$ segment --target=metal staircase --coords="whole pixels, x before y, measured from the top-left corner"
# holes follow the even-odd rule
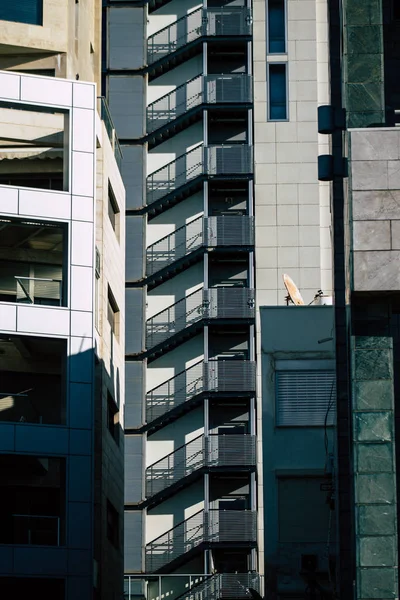
[[[256,463],[256,437],[249,434],[234,434],[224,435],[212,434],[208,436],[201,435],[187,443],[151,465],[146,470],[146,497],[151,498],[162,495],[167,490],[182,484],[194,474],[200,474],[204,469],[230,467],[240,468],[247,467],[254,467]]]
[[[237,105],[248,104],[252,102],[252,77],[245,74],[199,75],[167,94],[158,99],[147,107],[147,130],[149,147],[153,147],[157,144],[163,142],[172,135],[177,133],[192,123],[197,119],[202,117],[202,108],[205,106],[221,104],[233,106]]]
[[[252,22],[250,9],[243,7],[215,7],[206,9],[199,8],[165,27],[149,37],[147,41],[147,60],[149,76],[154,77],[160,75],[167,70],[175,66],[201,50],[201,43],[205,37],[226,37],[251,36]]]
[[[229,288],[200,289],[187,296],[150,318],[146,324],[146,354],[148,358],[157,356],[166,350],[174,347],[189,337],[194,335],[200,330],[204,323],[213,320],[254,320],[254,309],[255,297],[254,290],[246,288]]]
[[[150,573],[162,572],[165,568],[170,570],[189,559],[197,551],[201,549],[206,545],[215,544],[254,546],[256,539],[256,511],[246,510],[224,510],[212,509],[207,511],[201,510],[146,545],[145,551],[146,571]]]
[[[205,394],[223,394],[228,397],[232,395],[236,397],[254,393],[256,382],[256,363],[252,361],[235,359],[221,360],[200,361],[149,391],[146,395],[146,418],[147,426],[155,427],[166,423],[168,419],[175,418],[178,413],[188,410]]]
[[[253,172],[253,147],[245,144],[232,144],[216,145],[207,147],[200,145],[162,167],[149,175],[146,182],[146,210],[149,214],[149,218],[154,217],[157,213],[178,203],[201,188],[202,181],[206,178],[218,178],[241,179],[250,177]]]
[[[146,251],[146,282],[150,289],[172,277],[200,259],[206,248],[248,248],[254,246],[254,218],[246,215],[227,216],[199,217],[149,246]]]

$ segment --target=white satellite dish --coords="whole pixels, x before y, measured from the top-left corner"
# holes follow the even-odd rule
[[[288,301],[289,299],[296,305],[303,305],[305,304],[303,299],[298,288],[291,278],[286,274],[284,274],[283,277],[284,284],[288,293]]]

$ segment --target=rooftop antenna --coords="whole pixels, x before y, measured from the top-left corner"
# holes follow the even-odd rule
[[[291,301],[295,305],[303,305],[305,304],[303,299],[298,288],[289,275],[285,274],[284,273],[283,278],[284,284],[288,293],[288,294],[285,298],[287,307]]]

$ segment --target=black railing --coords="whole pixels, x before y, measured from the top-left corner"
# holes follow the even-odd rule
[[[212,509],[208,511],[200,511],[146,545],[146,571],[151,572],[156,572],[177,559],[204,543],[246,543],[250,544],[256,542],[256,511],[246,510],[224,510]]]
[[[251,35],[252,27],[251,13],[249,9],[244,7],[220,7],[206,9],[200,8],[177,20],[149,37],[147,43],[147,58],[148,66],[196,41],[206,36],[246,36]]]
[[[147,177],[147,207],[167,196],[176,194],[180,188],[194,182],[197,178],[207,176],[213,177],[220,176],[228,176],[232,177],[249,175],[253,173],[253,149],[251,145],[239,144],[219,145],[205,147],[200,145],[162,167]]]
[[[179,228],[148,247],[146,251],[146,276],[150,277],[199,250],[203,247],[254,246],[254,217],[246,215],[233,215],[229,216],[198,217],[186,225]]]
[[[146,393],[146,422],[150,423],[173,410],[184,406],[186,402],[193,400],[202,393],[254,393],[256,383],[256,363],[252,361],[235,359],[220,360],[200,361]]]
[[[226,288],[200,289],[187,296],[150,318],[146,324],[146,348],[149,350],[163,343],[178,333],[183,332],[189,327],[205,319],[254,319],[254,290],[246,288],[238,288],[228,287]]]
[[[252,99],[252,77],[245,74],[224,74],[219,75],[209,75],[205,76],[199,75],[147,106],[147,133],[151,133],[187,114],[193,109],[204,104],[231,103],[250,103]]]
[[[101,118],[104,123],[115,157],[119,170],[121,170],[122,164],[122,160],[123,156],[114,124],[111,115],[107,101],[104,96],[97,97],[98,103],[98,110],[100,114]]]
[[[146,470],[146,497],[150,498],[182,480],[198,470],[207,467],[250,467],[255,465],[256,457],[256,437],[249,434],[234,434],[224,435],[212,434],[208,436],[202,435],[182,446],[150,466]]]
[[[162,238],[147,248],[146,253],[146,274],[148,277],[165,268],[188,255],[200,249],[203,245],[203,217],[198,217],[185,226],[179,228],[170,234]]]

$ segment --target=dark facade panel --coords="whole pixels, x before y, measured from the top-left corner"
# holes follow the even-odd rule
[[[144,134],[145,115],[144,94],[144,78],[141,76],[135,77],[117,75],[119,76],[110,75],[108,81],[108,100],[110,108],[117,134],[120,139],[132,139],[141,138]]]
[[[143,146],[128,146],[126,145],[122,147],[123,156],[122,167],[122,175],[126,190],[126,210],[138,209],[145,204],[143,196],[144,190],[144,151]]]
[[[144,363],[140,361],[135,362],[125,362],[125,428],[128,429],[138,427],[143,424],[143,394],[144,372]]]
[[[144,239],[144,218],[140,216],[128,216],[126,218],[126,279],[128,282],[142,280],[144,273],[143,249]]]
[[[108,14],[109,37],[108,60],[108,67],[111,69],[137,69],[143,66],[144,60],[144,11],[143,7],[123,6],[119,7],[110,7]]]
[[[143,288],[128,288],[125,293],[126,305],[126,317],[125,322],[126,326],[125,333],[125,350],[126,354],[135,354],[141,352],[143,349],[143,333],[144,311],[144,292]]]

